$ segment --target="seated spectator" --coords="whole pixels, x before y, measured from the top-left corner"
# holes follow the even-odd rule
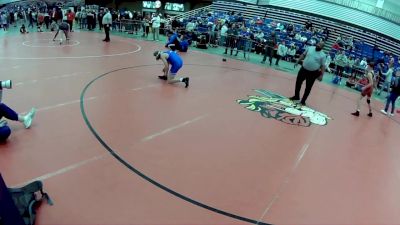
[[[303,43],[307,42],[307,40],[308,40],[306,36],[301,36],[300,41],[304,42]]]
[[[354,38],[350,37],[344,41],[345,50],[346,49],[351,51],[353,47],[353,39]]]
[[[295,32],[293,31],[289,32],[288,31],[288,35],[291,39],[295,38]]]
[[[289,62],[293,62],[294,58],[296,54],[297,49],[294,43],[292,43],[290,47],[290,48],[287,49],[287,59]]]
[[[258,25],[262,25],[264,22],[259,16],[256,21],[257,26]]]
[[[294,31],[294,27],[293,22],[290,22],[288,25],[286,31],[287,29],[287,33],[290,33]]]
[[[301,37],[300,33],[296,33],[295,35],[295,39],[299,41],[301,41]]]
[[[194,30],[195,28],[195,23],[191,21],[189,21],[186,26],[186,31],[190,32]]]
[[[24,24],[23,23],[20,29],[20,33],[22,34],[29,33],[26,29]]]
[[[279,31],[283,31],[284,29],[284,25],[281,23],[277,23],[276,29],[275,30],[279,32]]]
[[[335,42],[336,43],[338,43],[342,41],[343,39],[342,35],[340,34],[337,38]]]
[[[264,32],[263,34],[262,30],[258,30],[258,31],[255,35],[255,40],[260,42],[261,41],[262,41],[264,37]]]
[[[198,37],[198,36],[197,32],[190,32],[187,34],[187,38],[190,45],[193,43],[195,45],[197,45]]]
[[[365,56],[361,61],[360,64],[360,68],[365,69],[367,68],[368,64]]]
[[[394,64],[395,61],[393,56],[391,52],[389,55],[389,59],[388,62],[389,66],[391,65],[395,65]]]
[[[199,41],[197,43],[196,47],[201,49],[205,49],[209,48],[207,46],[207,40],[205,35],[200,35],[199,37]]]
[[[332,48],[336,50],[340,50],[341,48],[338,43],[335,42],[332,47]]]
[[[285,43],[284,39],[278,46],[276,57],[276,61],[275,65],[278,66],[279,64],[279,60],[284,57],[285,57],[288,49],[287,48],[285,44]]]
[[[328,39],[330,31],[329,31],[328,27],[325,27],[324,31],[321,32],[324,34],[325,34],[327,39]]]
[[[16,113],[13,109],[9,108],[6,104],[2,103],[1,104],[2,96],[2,87],[0,87],[0,138],[0,142],[3,142],[7,140],[11,133],[11,128],[7,125],[7,121],[3,120],[3,117],[10,120],[14,121],[18,121],[22,123],[26,129],[30,128],[34,115],[35,117],[36,110],[37,109],[33,108],[27,114],[23,115]]]
[[[305,25],[305,29],[308,30],[310,30],[313,26],[312,22],[310,21],[312,20],[307,20],[309,21],[306,21]]]
[[[276,28],[277,24],[275,21],[271,21],[271,23],[269,24],[271,28]]]

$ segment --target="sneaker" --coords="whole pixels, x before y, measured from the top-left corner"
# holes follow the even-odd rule
[[[387,115],[388,114],[383,108],[380,112],[385,115]]]
[[[370,118],[371,117],[373,116],[372,112],[371,112],[367,114]]]
[[[355,111],[357,112],[351,113],[351,115],[356,116],[358,117],[359,115],[359,111]]]
[[[298,101],[301,99],[298,97],[294,96],[288,99],[294,101]]]
[[[167,76],[163,75],[165,76],[158,76],[159,79],[163,80],[167,80]]]
[[[302,101],[299,103],[303,106],[306,106],[306,103],[303,101]]]
[[[6,126],[7,125],[7,121],[5,120],[1,120],[0,123],[0,127]]]
[[[395,115],[392,113],[390,113],[389,116],[393,117]]]
[[[188,88],[189,84],[189,77],[187,77],[182,80],[185,84],[185,88]]]
[[[36,111],[35,107],[34,109],[33,107],[29,113],[25,115],[25,119],[24,119],[23,123],[26,129],[27,129],[31,126],[33,118],[34,118]]]

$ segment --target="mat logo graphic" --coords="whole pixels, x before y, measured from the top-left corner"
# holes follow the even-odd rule
[[[322,126],[326,125],[331,118],[324,114],[316,111],[312,109],[293,102],[285,97],[270,91],[258,89],[254,91],[262,95],[262,96],[253,95],[249,95],[247,100],[236,100],[240,105],[244,105],[247,109],[255,112],[259,112],[263,117],[268,118],[272,118],[287,124],[308,127],[313,124]]]

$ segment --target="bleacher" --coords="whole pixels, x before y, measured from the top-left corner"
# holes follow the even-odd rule
[[[314,26],[321,27],[328,27],[330,31],[330,34],[326,44],[327,50],[330,48],[340,34],[344,36],[353,36],[355,40],[360,40],[364,42],[361,51],[355,56],[362,56],[372,57],[373,47],[376,43],[380,47],[380,51],[375,52],[375,58],[379,58],[383,54],[381,51],[386,51],[398,56],[400,55],[400,43],[394,41],[374,33],[360,29],[359,28],[336,22],[315,16],[308,15],[290,10],[291,9],[281,9],[268,6],[268,7],[235,2],[215,1],[211,6],[211,10],[225,12],[235,11],[237,13],[241,12],[246,19],[250,19],[256,17],[263,17],[267,11],[267,18],[282,22],[292,22],[296,25],[303,25],[309,19],[313,22]]]

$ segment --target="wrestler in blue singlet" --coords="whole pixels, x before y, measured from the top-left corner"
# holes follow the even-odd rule
[[[167,53],[169,55],[167,59],[168,63],[171,65],[170,74],[172,75],[176,75],[176,74],[183,65],[183,61],[179,55],[173,51],[166,51],[163,53]]]

